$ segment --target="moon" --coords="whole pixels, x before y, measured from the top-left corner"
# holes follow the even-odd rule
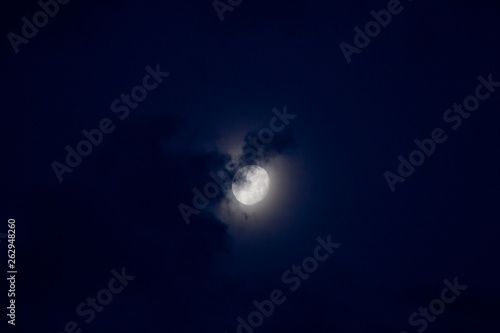
[[[268,173],[261,167],[255,165],[251,165],[240,168],[233,178],[232,189],[234,195],[238,201],[245,205],[253,205],[263,200],[266,196],[269,190],[270,180]]]

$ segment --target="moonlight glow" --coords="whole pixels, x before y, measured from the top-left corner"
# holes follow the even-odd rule
[[[255,165],[246,166],[238,170],[238,171],[234,177],[232,185],[232,191],[238,201],[246,205],[253,205],[263,200],[269,190],[270,179],[266,171],[262,168]]]

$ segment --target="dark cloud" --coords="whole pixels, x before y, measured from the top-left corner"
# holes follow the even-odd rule
[[[241,166],[248,165],[255,163],[267,163],[271,158],[281,154],[290,154],[296,147],[296,142],[294,139],[294,134],[293,130],[290,126],[285,128],[282,132],[277,133],[273,133],[273,138],[271,142],[264,144],[259,138],[259,132],[262,130],[252,130],[245,135],[244,143],[242,147],[243,154],[240,159],[239,163]]]

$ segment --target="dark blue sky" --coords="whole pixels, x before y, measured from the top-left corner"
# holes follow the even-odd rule
[[[244,0],[220,19],[211,1],[69,1],[16,53],[8,36],[10,31],[22,37],[23,16],[31,20],[40,7],[35,0],[5,4],[2,13],[1,73],[1,210],[0,233],[7,233],[7,218],[16,219],[17,294],[16,327],[5,324],[6,332],[63,332],[65,324],[74,320],[81,332],[237,332],[239,316],[248,323],[248,315],[257,309],[253,303],[270,299],[273,290],[281,290],[284,298],[253,332],[441,332],[446,333],[497,332],[500,296],[498,263],[500,159],[495,155],[499,144],[500,105],[499,22],[500,7],[498,1],[402,1],[389,23],[347,62],[339,45],[344,42],[356,47],[354,27],[364,30],[372,15],[396,4],[392,1],[274,1]],[[193,208],[193,188],[201,189],[232,159],[240,166],[254,163],[267,169],[272,179],[269,197],[252,209],[236,203],[227,183],[207,207],[190,216],[189,226],[178,209],[181,202]],[[272,118],[285,111],[295,116],[251,162],[237,155],[239,148],[251,148],[250,137],[269,125]],[[92,318],[78,313],[77,307],[103,290],[118,287],[123,266],[134,279]],[[67,167],[67,146],[76,151],[84,133],[102,126],[111,133],[95,134],[92,152],[59,178],[53,168],[55,161]],[[393,193],[384,173],[400,177],[398,156],[410,163],[410,154],[418,148],[415,139],[435,148],[404,182],[395,182]],[[328,255],[296,289],[285,273],[315,254]],[[446,304],[444,311],[429,320],[418,312],[431,304]],[[318,238],[340,244],[331,254],[323,247],[317,252]],[[448,137],[443,143],[428,143],[437,127]],[[448,284],[455,280],[468,288],[454,295]],[[476,111],[454,109],[466,99]],[[139,96],[148,94],[136,105],[121,94]],[[7,241],[0,237],[1,252],[7,254]],[[413,153],[413,162],[425,154]],[[6,255],[1,269],[6,276]]]

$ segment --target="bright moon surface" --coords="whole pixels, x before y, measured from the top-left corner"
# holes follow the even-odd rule
[[[261,167],[255,165],[251,165],[240,168],[233,178],[232,189],[233,193],[238,201],[246,205],[253,205],[263,200],[269,191],[270,179],[268,173]]]

